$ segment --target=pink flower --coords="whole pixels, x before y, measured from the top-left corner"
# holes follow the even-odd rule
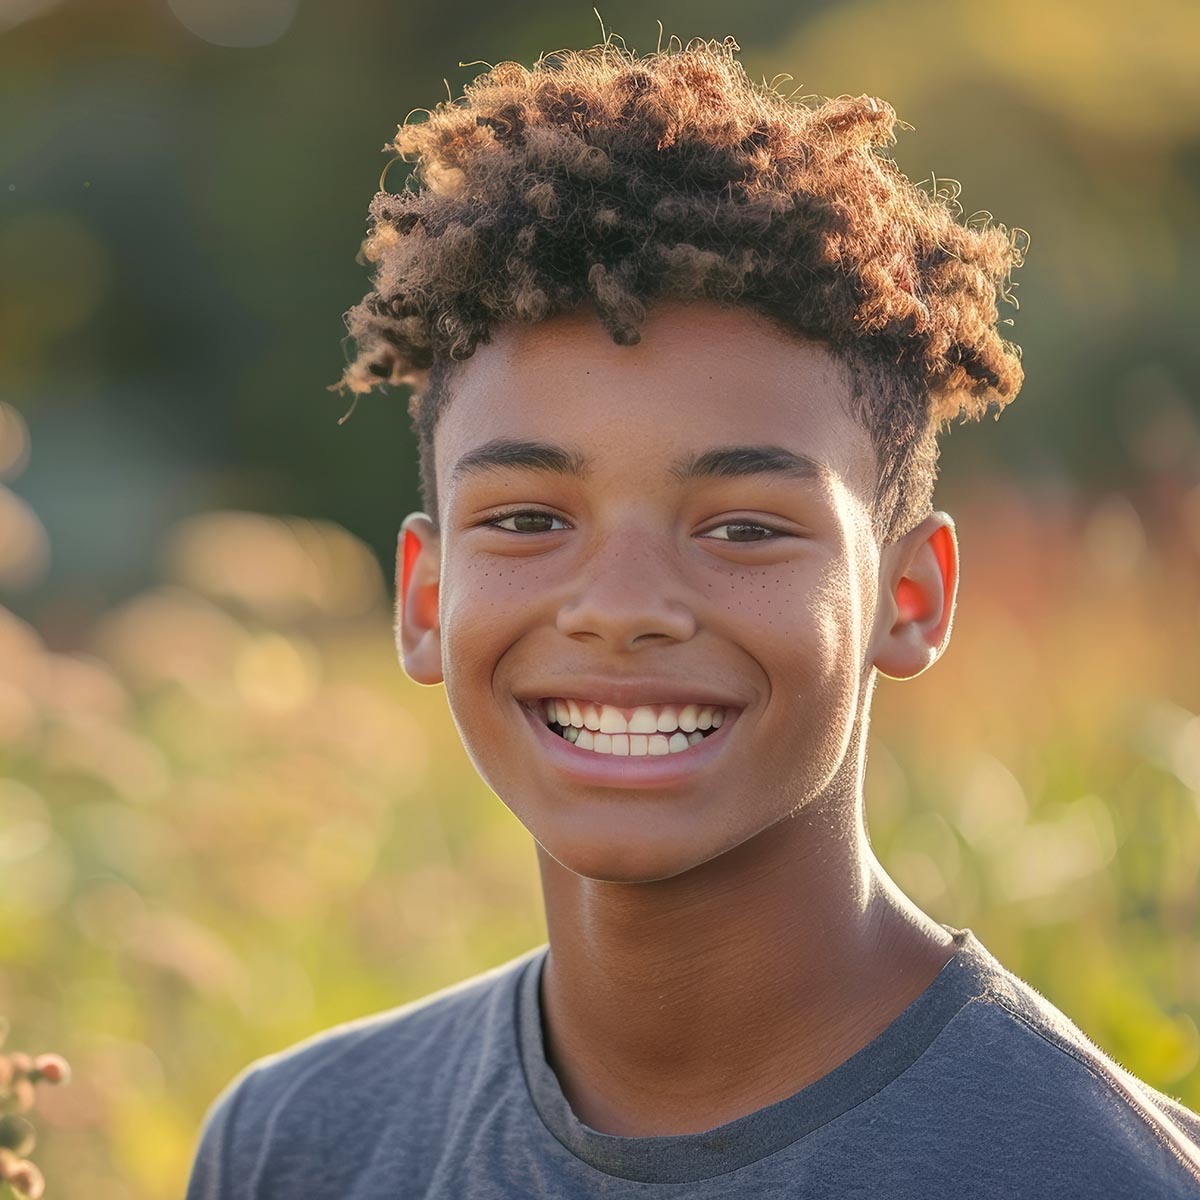
[[[69,1064],[62,1056],[55,1053],[43,1053],[36,1056],[33,1062],[33,1070],[41,1079],[53,1084],[69,1082],[71,1073]]]

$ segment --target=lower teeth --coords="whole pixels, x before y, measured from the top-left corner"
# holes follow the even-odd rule
[[[610,739],[597,748],[593,743],[579,747],[597,753],[603,753],[634,757],[653,756],[682,752],[716,730],[702,731],[698,729],[690,733],[679,730],[669,735],[661,734],[657,736],[666,740],[666,748],[664,752],[662,741],[657,742],[657,749],[651,749],[650,738],[656,735],[606,735],[572,726],[562,727],[552,722],[549,727],[568,742],[577,743],[583,733],[589,734],[588,742],[594,742],[597,737]],[[629,751],[627,755],[613,749],[613,738],[626,737]],[[640,738],[645,748],[643,754],[633,751],[634,738]],[[687,740],[680,745],[680,739]]]

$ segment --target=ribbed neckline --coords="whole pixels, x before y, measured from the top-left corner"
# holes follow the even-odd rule
[[[793,1095],[714,1129],[692,1134],[642,1137],[613,1136],[593,1129],[576,1118],[545,1055],[540,990],[542,972],[549,952],[548,944],[530,958],[518,979],[515,1014],[518,1049],[533,1106],[554,1137],[576,1156],[601,1172],[633,1181],[653,1183],[694,1182],[727,1173],[775,1153],[857,1105],[889,1084],[920,1056],[959,1010],[987,990],[990,957],[970,930],[943,926],[953,937],[958,949],[924,991],[866,1046],[828,1074]]]

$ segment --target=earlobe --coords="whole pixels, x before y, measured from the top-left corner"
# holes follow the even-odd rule
[[[887,678],[912,679],[936,662],[948,644],[956,599],[958,579],[958,550],[953,520],[945,513],[935,513],[891,547],[881,563],[880,601],[874,638],[876,643],[873,665]]]
[[[405,518],[401,528],[397,555],[395,632],[398,651],[405,671],[414,681],[423,684],[437,684],[442,682],[439,605],[440,565],[440,538],[430,518],[422,513],[412,513]]]

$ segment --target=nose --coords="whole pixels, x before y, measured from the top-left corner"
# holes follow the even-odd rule
[[[609,536],[591,555],[572,592],[558,611],[556,624],[560,632],[573,637],[595,637],[619,650],[636,649],[639,643],[661,638],[684,642],[694,636],[698,624],[678,578],[661,549],[656,550],[648,534],[631,532]]]

